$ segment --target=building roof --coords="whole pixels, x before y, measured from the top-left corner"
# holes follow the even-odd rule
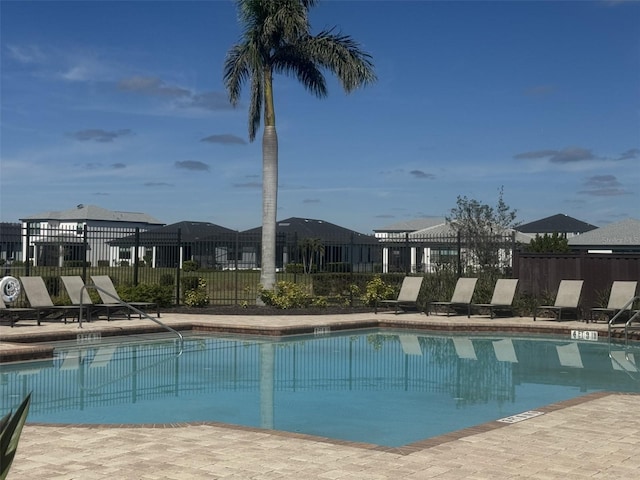
[[[20,219],[22,221],[48,221],[52,220],[61,221],[101,221],[114,222],[137,223],[156,225],[162,225],[164,223],[145,213],[131,212],[112,211],[96,206],[79,204],[74,208],[62,211],[50,211],[34,215]]]
[[[166,234],[171,233],[176,235],[179,229],[181,233],[181,241],[190,242],[204,239],[208,237],[223,234],[235,234],[236,231],[219,225],[207,222],[187,221],[182,221],[177,223],[172,224],[153,229],[143,233],[149,236],[159,233],[162,234]]]
[[[538,233],[542,234],[565,233],[583,233],[598,228],[597,226],[584,222],[563,214],[557,214],[552,216],[537,220],[517,227],[517,231],[524,233]]]
[[[432,237],[448,237],[452,239],[456,236],[457,232],[450,223],[445,223],[413,232],[409,234],[409,239],[418,239]],[[515,231],[515,241],[521,243],[529,243],[535,238],[531,235]],[[506,229],[504,234],[511,235],[514,231],[514,229]]]
[[[379,233],[386,232],[390,233],[409,232],[413,232],[438,225],[445,224],[446,220],[444,217],[425,217],[423,218],[418,218],[399,222],[380,228],[374,229],[374,232]]]
[[[377,239],[371,235],[366,235],[322,220],[293,217],[276,222],[276,234],[297,235],[299,239],[310,238],[318,238],[327,241],[339,243],[350,243],[352,236],[355,243],[377,243]],[[242,232],[244,234],[257,234],[261,232],[262,227],[258,227]]]
[[[603,247],[624,246],[634,246],[640,248],[640,220],[631,218],[618,222],[609,224],[605,226],[570,238],[567,243],[571,246],[599,246]]]
[[[192,243],[205,240],[212,240],[218,237],[223,237],[230,241],[237,232],[234,230],[211,223],[206,222],[186,221],[180,222],[152,229],[139,234],[139,238],[140,244],[146,246],[177,245],[177,234],[180,229],[180,243]],[[135,235],[129,235],[109,242],[112,245],[132,245],[135,241]]]

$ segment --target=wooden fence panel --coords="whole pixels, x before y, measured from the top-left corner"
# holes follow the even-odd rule
[[[599,298],[608,298],[608,292],[614,280],[632,280],[640,281],[640,254],[597,254],[579,253],[557,254],[539,254],[515,252],[514,257],[514,278],[519,278],[520,291],[524,293],[539,296],[547,292],[555,294],[562,279],[580,279],[584,280],[581,304],[585,310],[597,306]]]

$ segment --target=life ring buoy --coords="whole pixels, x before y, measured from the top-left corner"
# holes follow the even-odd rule
[[[17,300],[20,293],[21,288],[20,283],[16,278],[9,276],[5,276],[0,281],[0,290],[3,301],[7,303],[12,303]]]

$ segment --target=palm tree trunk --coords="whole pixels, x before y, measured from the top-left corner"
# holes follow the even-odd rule
[[[274,290],[276,281],[276,228],[278,173],[278,140],[275,126],[265,126],[264,130],[262,150],[263,156],[263,192],[262,225],[261,270],[260,282],[262,287],[267,290]]]

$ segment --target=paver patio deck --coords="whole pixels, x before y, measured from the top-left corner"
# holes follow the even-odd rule
[[[217,424],[197,424],[166,426],[46,426],[26,424],[8,479],[86,480],[97,479],[306,479],[501,479],[524,478],[547,479],[640,479],[640,420],[637,413],[640,397],[633,395],[598,393],[577,400],[539,408],[546,414],[513,424],[489,424],[452,435],[437,438],[408,449],[397,449],[342,442],[302,435]],[[570,329],[606,331],[606,325],[540,320],[534,323],[531,318],[489,319],[485,317],[429,317],[419,314],[397,315],[386,313],[332,316],[211,316],[164,314],[162,321],[177,328],[197,325],[201,328],[244,331],[275,332],[297,331],[320,326],[335,328],[371,324],[447,330],[458,328],[473,331],[488,329],[515,331],[539,330],[552,333],[568,333]],[[78,324],[46,323],[39,327],[26,322],[13,328],[0,326],[0,354],[6,355],[33,347],[18,342],[26,336],[42,336],[49,339],[94,331],[120,333],[149,324],[148,320],[94,321],[78,331]]]

